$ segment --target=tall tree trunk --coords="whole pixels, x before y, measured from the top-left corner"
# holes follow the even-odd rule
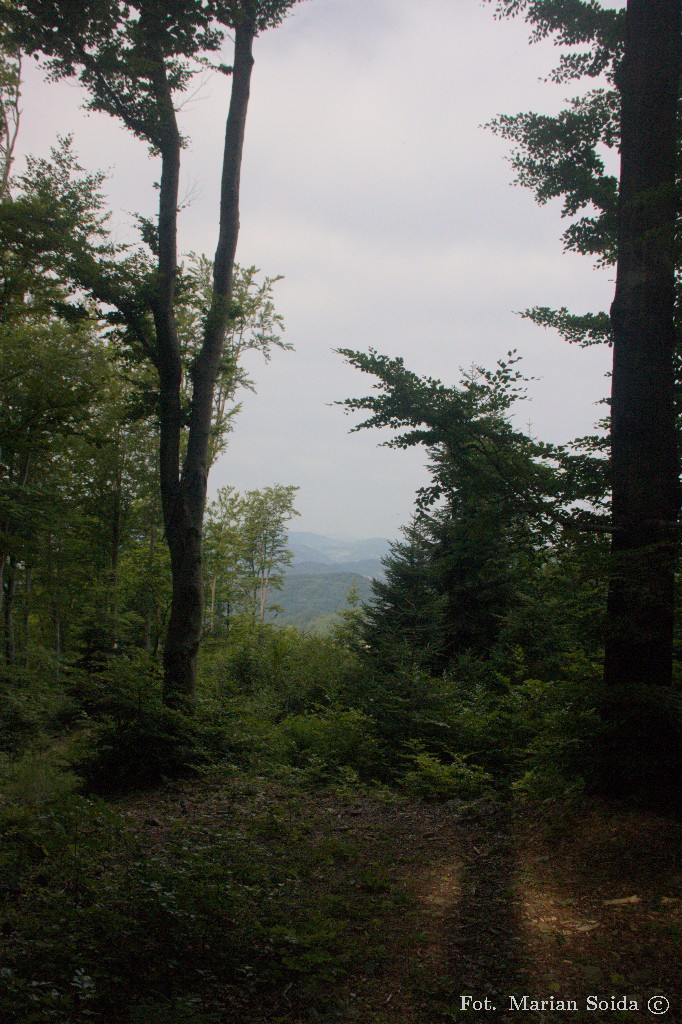
[[[211,593],[209,623],[209,631],[212,635],[214,633],[215,619],[216,590],[217,588],[217,574],[213,573],[211,581],[210,594]]]
[[[60,678],[61,666],[62,641],[61,632],[61,616],[59,607],[57,602],[53,600],[53,617],[54,639],[55,667],[55,678],[58,683]]]
[[[18,135],[21,112],[20,104],[21,92],[21,57],[19,53],[10,54],[9,71],[9,79],[6,83],[6,98],[0,105],[0,200],[6,197],[9,192],[10,180],[14,152]]]
[[[0,550],[0,610],[2,612],[6,585],[5,580],[5,568],[11,556],[10,546],[12,542],[11,540],[16,528],[12,523],[10,517],[6,517],[4,521],[0,522],[0,536],[5,538],[6,547]],[[28,482],[33,462],[33,456],[31,450],[25,455],[25,460],[17,479],[12,465],[10,465],[7,482],[10,487],[16,488],[20,495]]]
[[[24,594],[23,617],[23,633],[24,653],[23,657],[24,667],[28,669],[30,662],[30,610],[32,590],[32,571],[30,566],[26,565],[24,571]]]
[[[156,534],[156,526],[152,520],[150,527],[148,557],[148,571],[149,575],[145,617],[144,636],[144,649],[147,654],[151,653],[152,647],[151,639],[152,635],[152,621],[155,604],[155,600],[154,589],[152,585],[154,565]]]
[[[117,468],[112,497],[111,540],[110,562],[111,566],[111,583],[110,606],[111,621],[110,632],[107,643],[112,651],[116,649],[118,642],[118,622],[119,580],[118,567],[120,555],[123,509],[123,455]]]
[[[7,665],[14,665],[16,661],[16,652],[14,622],[14,606],[16,591],[17,562],[15,555],[10,555],[8,560],[7,573],[5,584],[4,619],[4,636],[5,660]]]
[[[619,777],[624,745],[630,747],[629,760],[638,760],[632,749],[633,737],[642,748],[655,739],[661,723],[647,728],[648,712],[660,700],[661,688],[671,685],[675,570],[679,503],[673,367],[674,346],[677,112],[680,78],[680,40],[682,4],[679,0],[627,0],[625,55],[616,79],[621,95],[622,123],[617,282],[611,313],[614,344],[611,414],[613,528],[604,680],[613,693],[605,714],[612,730],[613,748],[607,783],[617,789],[632,782]]]
[[[242,24],[235,29],[235,48],[230,106],[226,126],[222,176],[219,238],[215,256],[212,304],[206,319],[203,343],[192,372],[192,398],[186,455],[179,480],[177,474],[179,452],[181,367],[172,309],[172,290],[168,285],[162,298],[165,308],[156,312],[161,396],[161,470],[163,514],[172,567],[172,602],[164,654],[163,698],[166,705],[189,711],[193,706],[197,657],[203,617],[203,585],[201,567],[201,538],[206,497],[214,388],[231,311],[233,269],[239,228],[239,182],[252,67],[253,25]],[[159,219],[159,268],[162,289],[167,275],[174,274],[178,256],[168,237],[172,211],[174,224],[177,212],[177,178],[174,163],[176,152],[172,145],[169,149],[168,182],[161,181],[161,209],[167,206],[168,224]],[[179,168],[179,136],[176,160]],[[164,152],[164,171],[167,160]]]

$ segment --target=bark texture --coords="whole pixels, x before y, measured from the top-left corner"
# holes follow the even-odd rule
[[[171,557],[172,575],[172,602],[164,654],[163,697],[168,706],[191,711],[194,697],[196,666],[203,616],[203,584],[201,566],[201,538],[207,488],[213,395],[223,346],[232,310],[232,281],[239,227],[239,195],[240,175],[252,66],[253,26],[241,24],[235,29],[235,51],[230,105],[226,125],[222,176],[219,238],[215,256],[213,300],[206,319],[202,346],[192,372],[192,395],[186,455],[179,475],[181,417],[180,398],[181,370],[179,347],[172,308],[177,260],[175,248],[178,186],[175,158],[179,169],[180,140],[169,131],[168,154],[162,149],[163,163],[160,203],[159,238],[160,286],[158,308],[155,312],[158,346],[158,363],[161,385],[161,489],[165,529]]]
[[[679,0],[627,0],[625,54],[616,79],[621,96],[622,126],[617,282],[611,313],[614,345],[612,392],[612,459],[613,531],[605,669],[606,686],[642,695],[651,687],[668,687],[672,681],[674,582],[678,543],[679,488],[675,412],[674,352],[675,344],[675,261],[677,114],[680,78],[680,40],[682,4]],[[612,707],[612,722],[619,715]]]

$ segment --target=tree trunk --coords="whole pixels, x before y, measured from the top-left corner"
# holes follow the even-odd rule
[[[671,685],[675,572],[679,502],[674,390],[674,345],[677,110],[680,74],[681,0],[627,0],[625,55],[616,79],[621,95],[621,165],[617,281],[611,313],[614,344],[611,414],[613,532],[608,603],[605,681],[612,694],[605,713],[614,744],[606,783],[620,789],[625,779],[618,779],[626,747],[631,766],[638,758],[631,745],[658,744],[660,723],[651,726],[651,710],[660,701],[661,688]]]
[[[239,188],[241,163],[252,66],[253,26],[243,24],[235,29],[235,49],[230,106],[226,126],[222,176],[219,238],[215,256],[212,304],[207,316],[202,347],[192,370],[192,394],[187,449],[180,480],[177,475],[180,431],[180,363],[172,309],[172,296],[167,295],[160,332],[156,313],[161,389],[161,465],[163,513],[172,566],[172,602],[164,654],[163,698],[166,705],[191,712],[194,700],[196,661],[201,633],[204,595],[201,567],[201,538],[206,497],[214,388],[231,311],[232,277],[239,227]],[[177,266],[176,252],[171,262],[170,239],[161,240],[170,230],[170,219],[164,225],[159,217],[159,265],[161,280]],[[174,166],[175,152],[169,149],[168,195],[164,196],[164,177],[162,173],[160,202],[177,214],[177,179]]]
[[[214,634],[215,618],[216,588],[217,588],[217,574],[214,573],[211,580],[211,598],[210,605],[209,628],[209,633]]]
[[[146,598],[146,605],[144,635],[144,649],[147,654],[151,653],[152,647],[151,636],[152,638],[152,620],[155,603],[154,595],[153,578],[156,535],[156,528],[153,521],[150,525],[148,560],[148,590]]]
[[[59,608],[57,602],[53,601],[53,608],[54,645],[55,659],[55,679],[59,683],[61,668],[61,653],[62,649],[61,636],[61,617]]]
[[[23,618],[23,629],[24,655],[23,657],[24,667],[28,669],[30,662],[30,610],[32,590],[32,569],[26,564],[24,571],[24,595]]]
[[[15,556],[10,555],[8,561],[8,570],[5,585],[4,616],[4,636],[5,658],[6,664],[10,666],[16,663],[16,653],[14,623],[14,606],[16,591],[16,572],[17,564]]]

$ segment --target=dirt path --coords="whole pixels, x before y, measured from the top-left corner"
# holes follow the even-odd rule
[[[339,925],[338,956],[346,966],[335,978],[324,957],[333,960],[335,938],[326,953],[293,963],[290,981],[271,984],[228,1020],[282,1022],[340,1021],[346,1024],[433,1024],[443,1021],[655,1021],[682,1024],[682,1004],[679,973],[682,929],[680,826],[659,819],[584,806],[548,825],[512,817],[507,810],[491,807],[461,816],[454,807],[399,802],[364,796],[289,794],[285,788],[264,781],[243,792],[238,785],[194,784],[154,797],[128,801],[126,807],[152,848],[162,848],[170,833],[230,819],[244,838],[255,832],[264,861],[281,861],[285,877],[296,877],[299,888],[290,908],[299,934],[312,914],[325,914]],[[650,997],[666,996],[672,1004],[668,1014],[653,1015],[645,1008]],[[495,1011],[462,1005],[467,995],[496,1007]],[[607,1001],[608,1009],[588,1008],[589,996]],[[525,1014],[509,1009],[512,994]]]

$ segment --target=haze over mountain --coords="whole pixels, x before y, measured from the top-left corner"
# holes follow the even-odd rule
[[[287,572],[283,588],[271,595],[271,604],[279,607],[282,611],[271,611],[267,618],[281,625],[294,625],[299,628],[318,632],[328,630],[338,619],[338,614],[346,607],[348,594],[354,590],[362,602],[371,598],[371,580],[385,575],[381,558],[388,553],[390,543],[386,538],[351,539],[327,536],[303,531],[290,531],[287,545],[293,553],[295,559]]]
[[[288,576],[351,573],[370,578],[383,577],[384,571],[380,559],[388,553],[390,543],[386,538],[351,539],[330,537],[314,533],[300,531],[290,531],[287,545],[294,555],[294,561],[288,572]]]

